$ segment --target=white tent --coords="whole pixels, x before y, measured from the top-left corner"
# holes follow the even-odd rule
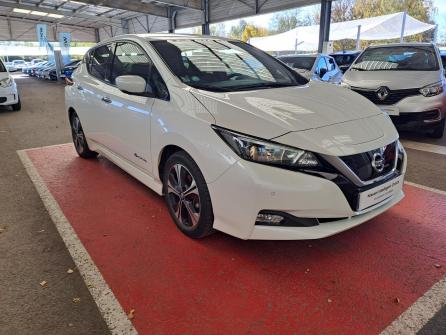
[[[336,23],[331,24],[330,31],[330,40],[334,41],[343,39],[368,40],[382,40],[399,38],[413,35],[427,31],[435,28],[436,26],[422,22],[408,15],[404,12],[397,13],[369,18]],[[249,43],[265,51],[289,51],[293,50],[312,51],[317,50],[318,46],[319,32],[319,25],[298,27],[289,31],[279,34],[263,37],[251,38]]]

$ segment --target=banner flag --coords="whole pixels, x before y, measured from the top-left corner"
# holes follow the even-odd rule
[[[64,64],[67,64],[71,62],[70,54],[71,34],[70,32],[60,32],[59,35],[59,40],[60,48],[63,59]]]
[[[36,24],[37,38],[38,38],[39,46],[42,47],[46,46],[47,42],[47,25],[45,24]]]

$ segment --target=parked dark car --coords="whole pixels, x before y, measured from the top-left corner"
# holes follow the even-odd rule
[[[359,51],[340,51],[342,52],[338,52],[330,54],[330,56],[334,58],[339,67],[343,74],[344,73],[345,73],[353,62],[354,62],[361,52]]]
[[[65,65],[61,72],[62,72],[61,77],[64,78],[71,78],[71,76],[75,69],[80,65],[82,61],[81,60],[77,60],[75,61],[74,61]]]

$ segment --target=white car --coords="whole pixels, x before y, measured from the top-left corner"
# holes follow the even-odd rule
[[[398,139],[398,134],[389,117],[373,104],[355,93],[335,85],[307,81],[275,58],[241,41],[204,36],[165,34],[122,35],[101,43],[89,50],[65,91],[66,108],[76,150],[81,157],[90,158],[100,153],[165,198],[169,212],[180,230],[192,238],[204,237],[215,229],[243,239],[312,239],[326,237],[356,226],[389,209],[404,197],[402,187],[406,166],[406,155]]]
[[[345,74],[341,84],[362,95],[377,105],[385,112],[389,114],[397,127],[403,130],[408,129],[416,129],[425,131],[435,138],[441,138],[444,134],[446,106],[443,106],[442,99],[446,86],[446,80],[438,48],[434,44],[424,43],[404,43],[369,47],[359,56]]]
[[[301,75],[310,80],[316,80],[339,84],[342,78],[342,73],[333,57],[322,54],[297,54],[295,55],[287,55],[276,57],[280,60],[297,71]]]
[[[21,105],[20,98],[18,93],[17,86],[14,80],[8,71],[4,63],[0,59],[0,106],[10,106],[15,111],[21,110]]]
[[[20,70],[20,72],[22,68],[28,66],[28,64],[23,60],[13,60],[11,63],[13,67],[17,70]]]

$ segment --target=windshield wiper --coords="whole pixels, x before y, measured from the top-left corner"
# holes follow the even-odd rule
[[[260,84],[247,85],[241,86],[231,87],[231,90],[249,90],[253,89],[272,88],[279,88],[286,87],[299,86],[299,84],[297,83],[287,83],[289,84],[283,83],[258,83]]]

